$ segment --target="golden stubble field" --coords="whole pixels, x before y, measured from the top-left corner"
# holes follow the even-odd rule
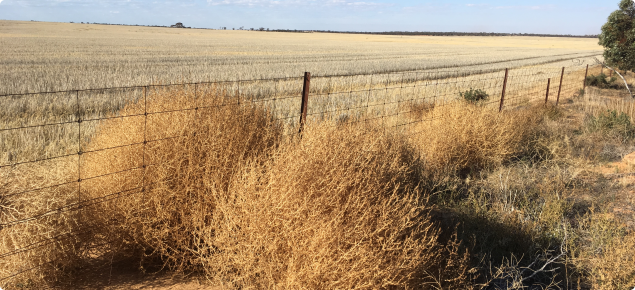
[[[564,60],[563,66],[576,65],[601,52],[596,39],[521,37],[453,37],[397,36],[309,33],[289,33],[158,28],[146,27],[12,21],[0,21],[0,94],[139,85],[153,83],[169,83],[299,76],[306,70],[316,75],[332,75],[405,71],[458,68],[474,70],[504,69]]]
[[[511,104],[518,104],[519,96],[535,98],[545,86],[547,77],[558,78],[561,67],[567,67],[564,83],[565,88],[576,90],[582,77],[579,71],[601,53],[596,39],[523,37],[456,37],[392,36],[310,33],[287,33],[182,29],[84,24],[0,21],[0,94],[67,90],[225,80],[229,81],[279,77],[298,77],[293,79],[254,81],[224,84],[220,89],[231,95],[239,94],[270,108],[278,118],[283,118],[295,124],[300,102],[301,76],[305,70],[313,73],[309,117],[314,119],[337,118],[352,120],[383,115],[395,116],[410,111],[405,103],[439,103],[456,98],[460,92],[473,88],[482,89],[492,96],[500,95],[505,67],[512,69],[507,90]],[[99,119],[117,114],[127,103],[137,101],[143,96],[143,88],[3,97],[0,102],[0,153],[0,163],[34,160],[68,153],[68,148],[77,148],[78,134],[88,139],[100,124]],[[80,131],[72,123],[61,126],[35,127],[39,125],[65,123],[78,118],[95,121],[84,122]],[[403,122],[394,118],[387,118],[393,126]],[[197,89],[190,86],[179,88],[191,91]],[[339,77],[319,77],[331,75],[343,75]],[[32,128],[8,130],[25,126]],[[553,81],[552,92],[557,84]]]

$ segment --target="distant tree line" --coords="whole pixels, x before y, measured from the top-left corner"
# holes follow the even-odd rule
[[[280,32],[303,33],[314,33],[312,32],[327,33],[354,34],[387,35],[396,35],[419,36],[524,36],[547,37],[563,37],[586,38],[598,38],[600,35],[583,35],[561,34],[547,34],[525,33],[504,33],[482,32],[439,32],[417,31],[397,31],[375,32],[345,31],[319,30],[278,29],[272,29],[260,27],[259,29],[250,28],[249,31]],[[193,27],[185,27],[181,25],[174,25],[168,26],[154,25],[122,24],[100,23],[92,23],[92,24],[109,25],[135,26],[152,27],[164,27],[168,28],[172,27],[187,28],[191,28]],[[243,25],[237,30],[246,30]],[[220,27],[220,30],[227,30],[227,27]],[[212,28],[193,28],[194,29],[210,29],[215,30]],[[86,24],[91,24],[91,22],[86,22]],[[234,27],[232,30],[236,30]]]
[[[549,37],[565,37],[588,38],[598,38],[598,35],[582,35],[560,34],[547,34],[525,33],[504,33],[482,32],[439,32],[417,31],[397,31],[375,32],[344,31],[318,30],[301,30],[281,29],[272,30],[270,31],[281,32],[309,33],[313,32],[328,33],[355,34],[387,35],[396,35],[419,36],[526,36]]]

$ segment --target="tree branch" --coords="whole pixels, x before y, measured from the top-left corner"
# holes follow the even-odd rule
[[[635,98],[628,85],[624,77],[616,70],[602,63],[601,64],[597,58],[595,58],[595,61],[599,64],[611,70],[617,74],[624,82],[625,86],[632,98]]]

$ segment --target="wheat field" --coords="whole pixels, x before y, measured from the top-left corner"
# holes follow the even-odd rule
[[[512,68],[562,60],[565,67],[578,64],[602,53],[596,39],[574,38],[507,37],[457,37],[393,36],[309,33],[291,33],[181,29],[83,24],[0,21],[0,94],[65,90],[168,83],[213,81],[298,76],[307,71],[317,75],[342,75],[439,69],[456,69],[482,70]]]
[[[580,70],[601,52],[594,39],[519,37],[449,37],[350,35],[315,33],[287,33],[182,29],[84,24],[0,21],[0,94],[70,90],[192,82],[233,81],[222,85],[227,94],[240,95],[249,100],[256,100],[273,110],[278,118],[287,120],[293,131],[297,121],[303,71],[309,71],[313,74],[309,118],[315,120],[334,118],[345,120],[358,120],[370,116],[397,115],[409,112],[407,103],[442,103],[454,99],[460,92],[473,88],[482,89],[492,96],[499,95],[503,82],[503,69],[510,68],[509,98],[517,105],[540,94],[536,89],[549,77],[558,79],[561,67],[566,67],[565,85],[580,83]],[[78,150],[77,138],[89,139],[99,125],[100,119],[116,115],[127,103],[139,101],[145,92],[139,88],[2,97],[0,118],[0,164],[16,163],[65,154]],[[81,130],[68,122],[79,118],[85,120]],[[404,123],[396,117],[386,120],[391,125]],[[31,126],[59,123],[65,125],[36,128]],[[20,130],[8,129],[25,126],[32,127]],[[196,90],[191,86],[183,86],[184,90]]]

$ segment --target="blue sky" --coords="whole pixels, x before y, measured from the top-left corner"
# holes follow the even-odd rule
[[[154,25],[168,25],[180,22],[193,27],[216,28],[224,26],[229,29],[242,27],[251,28],[332,30],[379,31],[446,31],[569,34],[597,34],[610,13],[617,9],[618,0],[503,1],[493,0],[416,1],[408,0],[395,1],[377,0],[192,0],[172,1],[150,0],[0,0],[0,19],[11,20],[30,20],[64,22],[91,22]]]

